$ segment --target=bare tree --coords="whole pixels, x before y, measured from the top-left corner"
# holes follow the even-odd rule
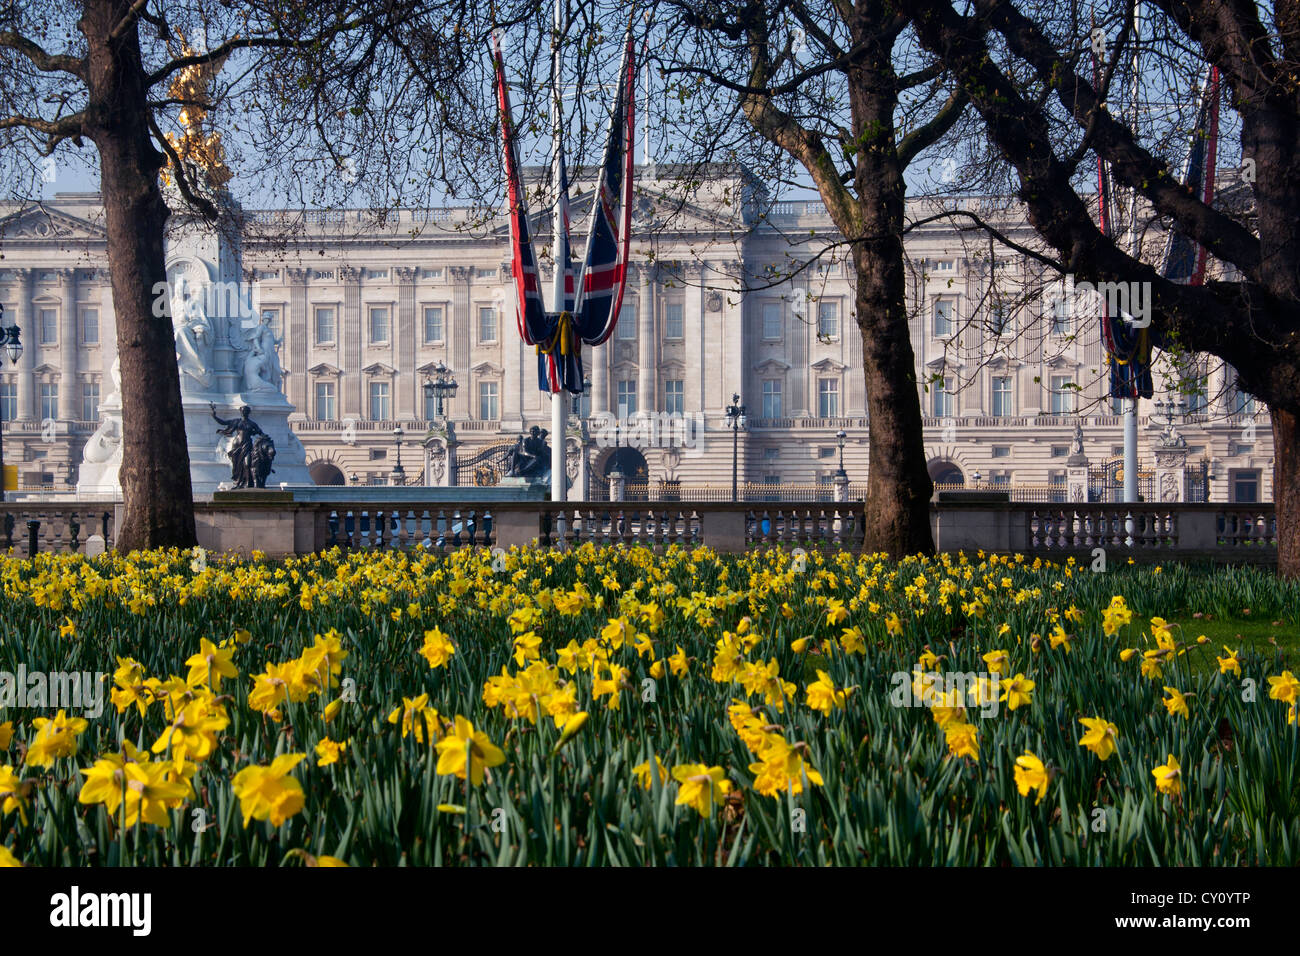
[[[413,181],[426,186],[425,167],[439,167],[450,179],[456,155],[472,162],[472,152],[441,148],[456,125],[446,122],[463,99],[485,144],[492,124],[486,96],[464,66],[482,59],[487,28],[462,0],[256,0],[233,5],[224,0],[55,0],[6,0],[0,7],[0,153],[7,168],[19,168],[28,157],[93,147],[100,180],[122,381],[123,463],[120,474],[126,515],[117,537],[120,549],[195,544],[192,492],[174,340],[167,304],[161,319],[155,314],[155,286],[165,282],[164,231],[173,204],[215,223],[222,219],[221,189],[227,177],[216,141],[195,133],[196,118],[222,107],[243,148],[265,160],[260,168],[308,183],[307,167],[337,181],[341,169],[358,173],[349,180],[396,196]],[[425,166],[414,170],[407,145],[420,139]],[[174,192],[165,195],[159,179],[164,167]],[[216,79],[223,64],[230,80]]]
[[[955,134],[967,100],[937,60],[918,48],[905,10],[885,0],[702,0],[666,0],[656,6],[651,49],[674,110],[667,118],[681,156],[710,154],[757,164],[777,187],[813,184],[841,236],[829,246],[824,236],[792,238],[793,243],[815,246],[814,253],[792,250],[794,269],[840,247],[853,266],[856,326],[861,337],[869,431],[870,468],[866,504],[866,549],[899,554],[934,551],[929,512],[933,485],[927,471],[915,357],[909,334],[904,250],[906,169],[925,151]]]
[[[1244,157],[1241,177],[1254,199],[1243,210],[1207,203],[1180,185],[1165,141],[1137,133],[1133,123],[1103,105],[1115,65],[1133,34],[1133,3],[1104,4],[1097,17],[1106,27],[1111,53],[1100,83],[1094,83],[1086,63],[1094,24],[1074,2],[1034,5],[1032,16],[1005,0],[975,0],[964,15],[944,0],[920,0],[912,7],[921,41],[959,75],[995,144],[1015,167],[1031,222],[1060,256],[1065,269],[1089,281],[1148,282],[1153,294],[1152,340],[1157,347],[1217,355],[1238,371],[1238,389],[1264,400],[1270,408],[1275,449],[1274,480],[1281,574],[1300,577],[1300,272],[1300,61],[1300,8],[1288,2],[1268,10],[1253,4],[1225,4],[1204,0],[1162,0],[1149,4],[1143,54],[1173,81],[1182,80],[1181,96],[1191,102],[1192,78],[1208,64],[1217,67],[1230,93],[1231,118],[1239,125]],[[1117,182],[1139,194],[1170,227],[1191,237],[1227,268],[1224,277],[1193,287],[1167,280],[1151,255],[1131,254],[1126,244],[1101,232],[1081,187],[1080,165],[1091,152],[1107,160]]]

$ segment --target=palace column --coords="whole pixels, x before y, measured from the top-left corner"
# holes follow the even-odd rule
[[[24,348],[19,364],[20,373],[17,377],[18,391],[18,419],[37,422],[37,390],[35,372],[37,354],[39,350],[39,330],[36,326],[36,314],[33,304],[35,273],[30,269],[19,269],[18,274],[18,307],[17,324],[20,328]]]
[[[399,267],[393,269],[392,274],[397,281],[397,301],[394,342],[395,346],[394,365],[397,369],[393,413],[396,420],[422,419],[423,415],[422,403],[419,397],[420,387],[415,368],[418,354],[416,340],[415,268]]]
[[[366,317],[362,314],[360,276],[360,270],[348,267],[339,267],[338,276],[343,288],[343,308],[338,320],[337,333],[341,339],[342,365],[343,374],[341,378],[347,385],[339,399],[342,419],[363,419],[363,393],[365,376],[362,372],[362,344],[365,333]]]
[[[61,303],[61,320],[59,332],[59,350],[60,362],[58,418],[67,422],[80,419],[78,388],[78,360],[77,281],[75,269],[63,269],[58,272]]]
[[[641,280],[638,323],[639,330],[637,360],[638,369],[637,402],[638,412],[653,413],[656,409],[658,358],[655,330],[656,320],[656,297],[648,271],[643,271]]]
[[[511,273],[511,263],[507,260],[498,265],[498,274],[501,278],[501,295],[495,299],[500,303],[498,337],[501,343],[502,368],[501,427],[505,433],[521,431],[523,426],[523,388],[530,386],[536,388],[535,372],[525,367],[528,359],[533,357],[531,348],[526,358],[522,341],[517,331],[517,318],[518,300]],[[590,362],[592,350],[584,349],[584,362]]]
[[[284,347],[288,362],[288,370],[285,392],[298,414],[310,418],[315,416],[310,404],[308,368],[309,364],[310,320],[306,278],[307,270],[286,270],[289,281],[289,303],[285,326],[286,341]],[[337,316],[336,322],[341,323],[343,317]]]
[[[811,417],[810,410],[815,407],[815,399],[811,394],[813,387],[809,382],[810,342],[816,331],[816,319],[815,306],[810,301],[806,271],[791,278],[790,282],[794,299],[786,325],[786,331],[790,338],[789,354],[791,368],[788,375],[789,395],[785,400],[787,416],[795,419]]]
[[[451,326],[446,333],[453,337],[449,343],[450,365],[460,386],[447,416],[465,421],[469,419],[473,401],[471,394],[477,388],[471,372],[471,347],[473,331],[470,298],[470,278],[473,272],[468,266],[450,266],[447,272],[453,284],[451,316]]]

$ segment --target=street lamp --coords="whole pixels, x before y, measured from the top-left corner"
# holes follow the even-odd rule
[[[397,450],[397,462],[392,474],[392,478],[394,485],[404,485],[405,479],[405,473],[401,461],[401,449],[405,433],[399,423],[393,428],[392,433],[396,442]]]
[[[578,419],[585,419],[590,408],[590,397],[592,386],[592,381],[590,376],[584,376],[582,393],[578,394],[572,396],[572,415]]]
[[[450,369],[440,361],[433,366],[432,371],[438,378],[431,380],[426,379],[423,387],[427,395],[433,395],[436,405],[436,416],[440,419],[445,419],[445,409],[444,402],[455,398],[459,387]]]
[[[20,339],[20,328],[16,325],[7,327],[3,326],[3,305],[0,303],[0,346],[3,346],[12,364],[17,364],[23,350]],[[3,444],[3,429],[4,423],[3,406],[0,404],[0,502],[4,502],[4,467]]]
[[[747,423],[745,406],[740,403],[740,397],[738,393],[733,393],[732,404],[728,406],[725,413],[729,426],[733,432],[733,464],[732,487],[732,501],[736,502],[738,498],[737,490],[738,472],[738,431],[744,429]]]
[[[847,435],[845,431],[842,429],[836,432],[839,450],[839,468],[837,473],[837,477],[847,477],[847,473],[844,466],[843,456]]]

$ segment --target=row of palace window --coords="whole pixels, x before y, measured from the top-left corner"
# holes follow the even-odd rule
[[[1076,399],[1080,389],[1069,375],[1055,375],[1050,377],[1050,413],[1054,415],[1073,415],[1077,409]],[[956,417],[956,394],[952,376],[936,379],[931,388],[931,415],[938,418]],[[991,376],[991,417],[1011,417],[1017,413],[1013,400],[1013,385],[1011,376]],[[1234,386],[1228,393],[1228,413],[1232,415],[1254,415],[1256,408],[1255,398]],[[1192,392],[1184,397],[1189,415],[1204,415],[1208,409],[1207,389],[1202,381],[1198,387],[1192,382]],[[1123,399],[1111,398],[1111,414],[1123,415]]]
[[[367,311],[368,343],[374,345],[389,344],[392,336],[392,309],[388,306],[370,306]],[[319,306],[314,309],[314,341],[316,345],[332,345],[338,341],[338,308],[331,306]],[[446,307],[442,305],[422,306],[422,343],[437,344],[446,341]],[[670,300],[663,304],[663,336],[665,340],[684,340],[684,302]],[[477,311],[478,344],[490,344],[498,342],[500,312],[495,306],[478,306]],[[819,302],[818,307],[818,334],[833,338],[839,335],[839,306],[837,302]],[[763,307],[763,338],[780,340],[784,327],[784,313],[779,303],[765,303]],[[637,339],[639,333],[635,303],[625,303],[622,308],[615,333],[616,340],[629,341]],[[282,327],[279,309],[264,310],[278,336]]]
[[[59,323],[59,309],[54,307],[45,307],[37,306],[36,311],[36,343],[43,346],[59,345],[60,334]],[[98,308],[82,308],[79,312],[79,345],[96,345],[100,343],[100,316]],[[24,342],[29,341],[24,334]]]
[[[59,383],[40,383],[38,413],[41,419],[59,419]],[[100,385],[96,382],[81,383],[81,421],[99,421]],[[17,419],[19,414],[18,399],[18,385],[14,382],[0,382],[0,421],[9,421]]]
[[[370,381],[367,410],[370,420],[392,421],[392,383],[381,381]],[[477,382],[477,419],[489,421],[500,419],[500,385],[494,381]],[[840,414],[840,380],[835,378],[818,379],[818,418],[837,418]],[[335,382],[319,381],[315,383],[315,415],[318,420],[338,421],[337,389]],[[637,379],[623,379],[616,383],[615,413],[623,419],[638,413]],[[782,381],[769,380],[762,383],[762,418],[775,419],[783,417]],[[672,414],[685,414],[684,380],[668,379],[663,384],[663,411]],[[422,393],[424,397],[423,419],[432,420],[437,417],[436,399],[430,394]]]

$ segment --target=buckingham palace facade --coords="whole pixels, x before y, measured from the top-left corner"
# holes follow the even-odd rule
[[[734,438],[725,411],[735,393],[746,407],[746,424],[735,436],[738,480],[752,487],[828,486],[842,464],[855,490],[865,485],[868,467],[865,388],[850,265],[825,207],[815,201],[767,202],[760,185],[741,175],[708,180],[684,202],[656,190],[656,178],[640,170],[629,275],[617,329],[605,346],[583,350],[590,393],[573,402],[569,445],[584,486],[570,496],[603,497],[614,465],[634,483],[730,487]],[[388,211],[246,210],[242,265],[259,310],[275,329],[292,422],[318,484],[389,481],[399,453],[394,429],[400,424],[404,470],[413,482],[472,484],[485,478],[475,467],[534,425],[550,428],[550,398],[539,391],[535,351],[519,341],[505,216],[448,208]],[[1076,434],[1094,470],[1113,469],[1123,447],[1120,408],[1105,395],[1105,361],[1096,304],[1079,303],[1070,285],[965,227],[966,219],[931,215],[956,206],[976,213],[1022,244],[1036,242],[1021,210],[1008,200],[910,200],[906,244],[911,330],[931,477],[940,485],[990,484],[1034,495],[1061,491]],[[18,489],[70,492],[84,444],[97,427],[99,399],[113,390],[114,320],[98,195],[61,193],[42,203],[0,204],[0,296],[6,323],[20,326],[25,349],[18,365],[0,368],[5,463],[16,466]],[[1213,358],[1161,356],[1156,365],[1156,402],[1140,403],[1140,470],[1153,474],[1155,454],[1177,434],[1189,477],[1180,499],[1271,500],[1272,442],[1267,410],[1236,389],[1234,372]],[[443,406],[426,384],[445,366],[460,387]],[[589,195],[578,189],[573,201],[574,233],[585,233]],[[538,251],[547,246],[546,216],[539,216]]]

